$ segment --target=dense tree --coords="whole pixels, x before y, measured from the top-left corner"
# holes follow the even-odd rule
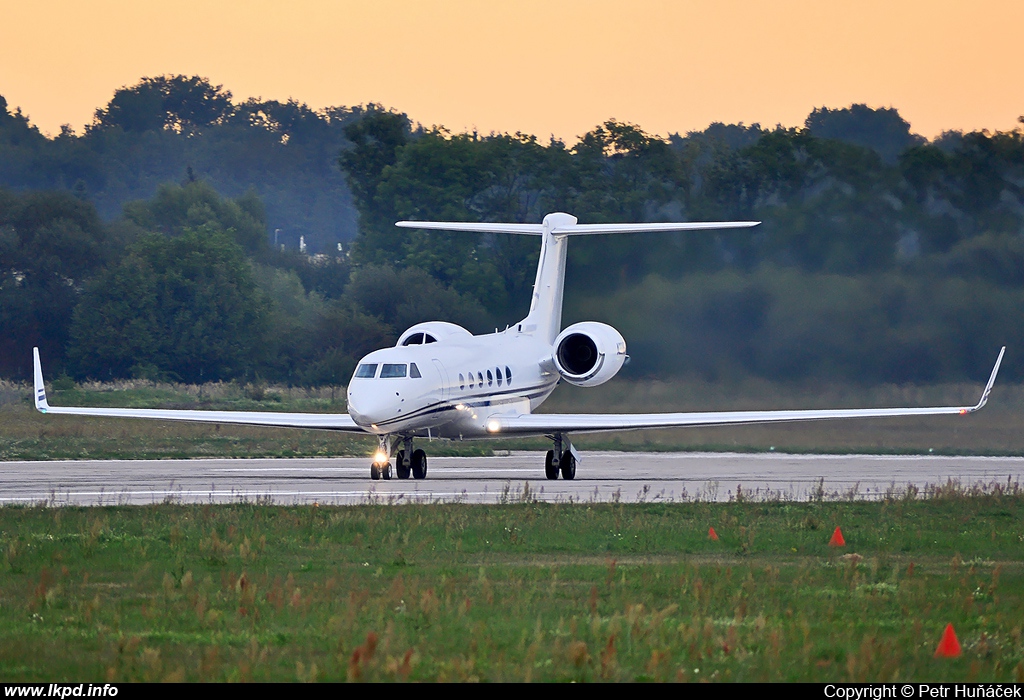
[[[149,200],[132,202],[125,206],[124,217],[146,231],[159,232],[169,235],[180,235],[186,231],[202,228],[226,232],[251,255],[265,251],[269,248],[266,234],[265,211],[259,198],[250,193],[234,201],[221,198],[207,182],[194,181],[179,185],[164,185],[159,188],[155,197]]]
[[[154,234],[142,237],[119,263],[104,271],[89,284],[75,314],[72,332],[72,360],[79,375],[100,378],[132,376],[161,377],[193,382],[245,375],[253,366],[252,357],[263,335],[267,302],[256,291],[250,265],[240,247],[226,234],[206,226],[185,231],[177,238]]]
[[[20,112],[0,104],[0,185],[13,189],[64,189],[92,202],[107,221],[119,217],[126,202],[151,198],[162,184],[202,179],[222,196],[237,198],[254,191],[264,203],[266,214],[264,237],[274,237],[294,251],[302,240],[310,252],[327,252],[355,238],[356,214],[342,173],[337,166],[337,155],[347,143],[343,128],[363,113],[364,109],[338,107],[315,111],[293,100],[285,103],[252,99],[235,106],[229,92],[201,77],[165,76],[148,79],[121,89],[80,136],[66,127],[53,139],[41,135]]]
[[[107,246],[107,234],[94,208],[67,193],[41,192],[18,195],[0,189],[0,329],[0,376],[29,377],[29,351],[32,346],[39,346],[57,372],[62,370],[72,313],[84,281],[104,263],[110,252]]]
[[[223,90],[222,86],[213,86],[204,78],[196,76],[179,76],[146,77],[134,86],[120,88],[106,107],[97,111],[92,129],[120,129],[127,132],[141,132],[165,129],[193,136],[204,128],[224,121],[233,113],[234,107],[231,101],[231,93]]]
[[[227,90],[196,77],[164,76],[121,89],[85,132],[44,136],[17,110],[0,101],[0,187],[65,190],[65,195],[0,193],[0,311],[3,375],[25,377],[25,347],[37,341],[58,368],[66,348],[81,374],[225,379],[245,375],[295,383],[344,382],[361,354],[393,341],[408,324],[442,317],[481,331],[519,319],[527,310],[538,248],[535,237],[397,230],[396,219],[538,222],[549,211],[568,211],[586,222],[756,218],[764,224],[753,230],[573,239],[568,265],[566,318],[591,317],[621,325],[634,352],[629,374],[748,373],[777,378],[825,376],[898,381],[965,377],[989,362],[990,346],[1019,336],[1024,250],[1024,127],[1008,132],[950,132],[926,144],[893,109],[817,109],[800,129],[712,123],[706,130],[663,139],[625,122],[607,120],[568,146],[522,134],[458,134],[416,127],[406,115],[380,107],[312,109],[299,102],[252,99],[236,104]],[[213,307],[209,289],[226,284],[231,308]],[[244,316],[246,332],[230,342],[216,317],[234,328]],[[75,333],[67,330],[76,304]]]
[[[854,104],[847,108],[831,109],[824,107],[814,109],[805,122],[806,129],[813,135],[819,138],[838,140],[873,149],[889,164],[895,163],[900,154],[909,148],[926,142],[923,137],[911,133],[909,123],[903,119],[895,108],[871,108],[864,104]]]

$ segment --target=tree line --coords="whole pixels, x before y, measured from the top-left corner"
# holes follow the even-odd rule
[[[947,133],[930,142],[914,134],[895,109],[815,109],[800,128],[715,124],[702,131],[661,138],[614,119],[597,126],[572,145],[523,134],[455,134],[414,124],[406,115],[377,106],[316,111],[298,103],[232,102],[230,93],[199,78],[146,79],[118,92],[82,135],[41,136],[21,113],[0,104],[0,262],[0,374],[27,377],[27,348],[38,343],[55,367],[78,378],[136,376],[193,381],[256,377],[299,384],[344,383],[360,354],[389,343],[411,323],[440,317],[482,332],[518,320],[527,309],[538,249],[532,237],[397,230],[399,219],[536,222],[548,211],[568,211],[586,222],[759,219],[763,224],[753,231],[620,235],[573,240],[568,265],[566,321],[594,318],[617,325],[626,336],[633,360],[623,372],[632,376],[753,375],[777,379],[836,378],[848,381],[939,381],[981,377],[1001,343],[1020,348],[1024,339],[1024,131]],[[356,233],[313,234],[310,221],[346,206],[359,215]],[[303,254],[292,241],[280,248],[281,230],[311,232]],[[189,157],[142,169],[148,153],[158,163],[176,145]]]

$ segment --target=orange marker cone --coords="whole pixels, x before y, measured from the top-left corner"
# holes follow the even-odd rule
[[[709,539],[714,541],[718,541],[720,539],[719,538],[713,527],[710,527],[708,533]]]
[[[941,640],[934,654],[935,658],[954,658],[961,655],[961,646],[957,638],[952,624],[948,624],[944,632]]]
[[[829,542],[829,546],[836,547],[842,547],[846,546],[846,543],[842,533],[840,527],[836,527]]]

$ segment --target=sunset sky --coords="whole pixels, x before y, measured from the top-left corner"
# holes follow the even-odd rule
[[[376,102],[398,109],[424,125],[443,125],[454,131],[518,131],[570,140],[612,116],[661,135],[704,128],[712,121],[799,125],[814,106],[844,107],[852,103],[897,107],[916,132],[932,137],[947,129],[1011,130],[1024,110],[1022,35],[1024,2],[1013,0],[963,2],[958,0],[775,0],[771,1],[553,0],[401,0],[347,1],[185,0],[163,3],[116,0],[0,0],[0,93],[45,132],[56,133],[64,122],[79,130],[119,87],[159,74],[202,75],[230,90],[239,101],[251,96],[282,100],[292,97],[315,108]]]

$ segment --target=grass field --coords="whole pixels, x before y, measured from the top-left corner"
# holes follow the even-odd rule
[[[723,681],[1024,681],[1024,496],[1016,486],[994,486],[972,494],[953,487],[932,491],[927,498],[895,498],[880,502],[814,502],[566,505],[522,502],[499,505],[284,507],[262,504],[85,508],[0,508],[0,678],[6,681],[246,680]],[[946,624],[953,623],[964,650],[958,659],[937,659],[932,656]],[[841,525],[848,546],[834,549],[827,544],[834,528]],[[720,541],[708,539],[708,527],[716,528]]]
[[[574,443],[583,449],[752,451],[909,453],[1024,455],[1024,386],[997,384],[988,407],[976,415],[858,421],[840,421],[768,426],[725,427],[574,436]],[[30,406],[31,394],[28,386],[0,382],[0,460],[138,458],[343,456],[369,455],[375,446],[373,439],[343,436],[324,432],[40,415]],[[612,382],[592,390],[560,386],[541,410],[553,412],[617,412],[890,406],[899,405],[974,404],[982,387],[972,384],[919,387],[882,386],[874,388],[763,383],[752,379],[733,385],[681,380],[670,382]],[[67,405],[345,412],[343,388],[311,390],[217,384],[199,386],[124,382],[49,389],[52,405]],[[492,449],[548,449],[544,440],[449,443],[435,441],[428,446],[431,455],[489,454]]]

